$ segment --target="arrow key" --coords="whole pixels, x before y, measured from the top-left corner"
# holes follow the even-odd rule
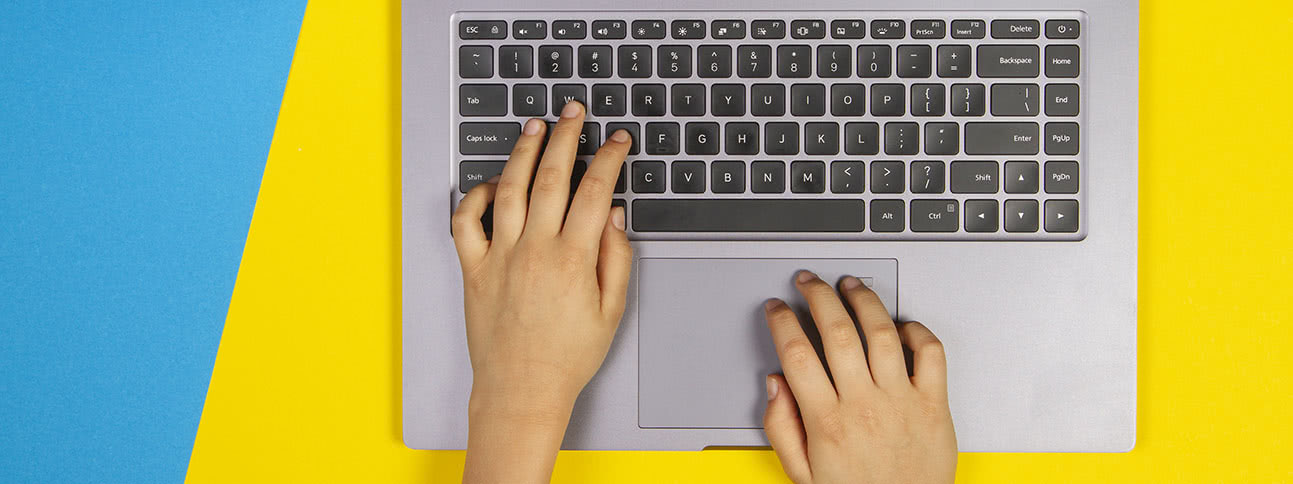
[[[1049,200],[1045,202],[1045,230],[1048,232],[1075,233],[1078,229],[1078,213],[1079,205],[1077,200]]]
[[[998,205],[996,200],[966,200],[964,210],[965,216],[964,227],[967,232],[975,232],[984,233],[997,232],[999,228],[998,215]]]
[[[1010,161],[1005,163],[1004,189],[1006,193],[1034,194],[1038,192],[1038,163],[1033,161]]]
[[[1035,200],[1009,200],[1005,202],[1004,219],[1005,230],[1008,232],[1038,232],[1038,202]]]
[[[863,193],[865,188],[864,181],[865,173],[865,166],[863,161],[836,161],[831,163],[831,191],[834,193]]]

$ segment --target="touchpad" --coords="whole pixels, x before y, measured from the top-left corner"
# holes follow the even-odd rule
[[[897,261],[893,259],[717,259],[647,258],[640,260],[638,278],[639,378],[639,426],[643,428],[760,428],[766,402],[765,375],[781,371],[764,316],[763,304],[767,298],[780,297],[799,313],[802,323],[812,330],[806,303],[792,284],[796,271],[811,270],[833,286],[843,275],[855,276],[874,289],[893,316],[897,311]],[[816,339],[816,331],[809,331],[810,338]]]

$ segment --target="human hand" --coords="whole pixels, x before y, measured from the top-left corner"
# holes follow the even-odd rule
[[[811,314],[820,334],[831,377],[827,374],[793,311],[783,302],[774,298],[765,305],[766,315],[784,374],[767,376],[769,400],[764,419],[764,429],[788,477],[797,484],[850,483],[953,483],[958,451],[946,392],[946,363],[941,343],[929,329],[915,321],[896,326],[876,294],[854,277],[845,277],[840,283],[841,292],[850,305],[867,340],[864,348],[853,320],[834,289],[811,272],[802,271],[796,275],[796,285],[809,304]],[[913,351],[913,373],[909,377],[902,348],[904,344]]]

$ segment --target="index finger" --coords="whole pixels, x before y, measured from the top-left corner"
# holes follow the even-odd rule
[[[626,130],[617,130],[599,149],[580,182],[566,218],[563,233],[583,242],[587,246],[597,245],[605,227],[611,204],[612,193],[632,141]]]
[[[815,413],[826,409],[838,402],[838,396],[827,376],[815,349],[807,337],[793,311],[783,302],[778,299],[770,299],[765,304],[765,311],[772,338],[787,381],[801,409],[808,413]]]

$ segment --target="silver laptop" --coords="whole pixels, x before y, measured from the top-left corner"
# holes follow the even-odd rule
[[[628,307],[605,364],[579,398],[563,446],[568,449],[697,450],[712,446],[765,446],[763,377],[779,368],[760,308],[768,296],[798,302],[790,280],[797,269],[811,269],[829,280],[851,273],[874,288],[897,319],[923,321],[944,341],[949,363],[950,401],[961,451],[1120,452],[1134,447],[1136,394],[1138,3],[1112,0],[814,1],[656,1],[607,10],[603,1],[404,0],[403,7],[403,426],[406,445],[420,449],[464,449],[471,370],[465,340],[459,270],[449,230],[449,215],[468,188],[499,173],[525,118],[550,118],[571,98],[589,106],[581,153],[589,156],[606,136],[623,127],[636,140],[615,192],[615,203],[625,205],[635,256]]]

